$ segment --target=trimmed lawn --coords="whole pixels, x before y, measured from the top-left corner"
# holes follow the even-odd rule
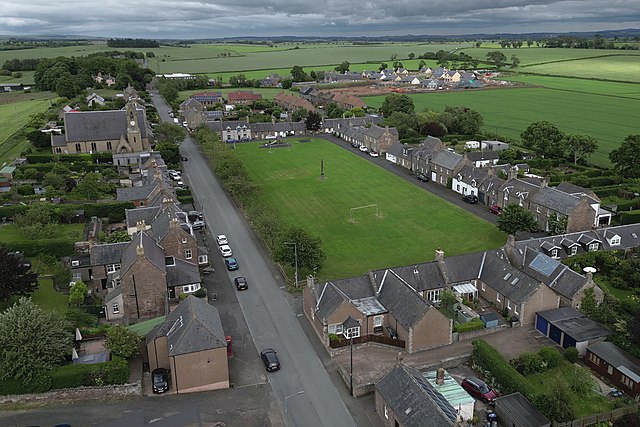
[[[39,252],[43,248],[69,254],[73,253],[73,244],[81,239],[83,231],[84,224],[60,224],[56,225],[56,232],[54,237],[49,239],[43,239],[36,241],[32,241],[26,238],[15,224],[11,223],[0,226],[0,244],[5,245],[11,249],[24,251],[27,256],[31,256],[33,252]]]
[[[587,159],[598,166],[610,166],[608,153],[617,148],[626,136],[638,133],[636,122],[636,112],[640,110],[640,98],[634,98],[542,88],[516,88],[475,91],[442,92],[408,95],[413,99],[416,111],[428,109],[443,111],[446,106],[465,106],[480,112],[484,119],[484,130],[496,132],[519,141],[521,132],[532,122],[546,120],[556,124],[564,133],[589,134],[599,141],[598,150]],[[381,106],[385,96],[362,97],[369,106],[377,108]]]
[[[29,120],[31,115],[46,111],[51,105],[49,99],[36,99],[7,103],[7,98],[0,97],[0,121],[3,125],[0,128],[0,163],[9,162],[15,159],[30,144],[26,139],[9,138],[15,133],[24,127]],[[39,98],[42,95],[28,94],[35,98]]]
[[[38,279],[39,287],[31,296],[32,300],[43,308],[54,310],[62,314],[68,309],[68,296],[56,291],[53,286],[53,280],[50,278],[40,278]]]
[[[245,165],[252,180],[260,185],[266,202],[280,213],[284,220],[301,227],[321,238],[327,257],[326,267],[321,273],[322,278],[342,278],[365,274],[368,270],[431,261],[437,248],[442,248],[448,256],[495,248],[503,245],[506,237],[491,224],[378,167],[346,150],[322,139],[313,139],[307,143],[302,143],[290,138],[291,148],[259,149],[259,143],[238,144],[236,152]],[[354,223],[350,222],[350,209],[377,203],[382,217],[376,217],[376,208],[363,208],[353,212]],[[325,179],[320,178],[320,161],[324,159]]]

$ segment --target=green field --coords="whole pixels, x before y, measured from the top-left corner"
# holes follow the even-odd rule
[[[31,115],[46,111],[51,105],[50,100],[46,98],[42,99],[40,94],[29,94],[38,99],[7,103],[8,99],[3,97],[12,94],[4,94],[0,95],[0,122],[2,125],[0,128],[0,164],[14,160],[29,144],[26,139],[18,139],[10,140],[11,136],[26,125]]]
[[[432,261],[437,248],[443,249],[448,256],[498,247],[504,243],[506,237],[495,226],[380,168],[346,150],[321,139],[314,139],[306,144],[293,139],[291,148],[261,149],[257,143],[239,144],[236,153],[245,165],[252,180],[260,185],[267,203],[281,214],[284,220],[302,227],[322,239],[327,258],[326,268],[321,273],[322,278],[344,278],[363,274],[372,269]],[[382,217],[377,219],[375,207],[354,211],[354,223],[350,222],[350,208],[378,204]],[[319,180],[321,158],[325,166],[325,180]]]
[[[566,76],[571,76],[580,78],[609,80],[631,82],[638,82],[638,75],[640,72],[640,54],[628,54],[626,55],[612,56],[575,60],[567,60],[523,67],[519,68],[521,72]]]
[[[531,75],[516,75],[512,76],[501,76],[500,79],[533,85],[544,86],[545,88],[562,90],[592,94],[640,99],[640,85],[633,83],[623,83],[583,79],[567,77],[555,77]]]
[[[43,308],[57,311],[62,315],[68,308],[68,296],[58,292],[54,288],[52,279],[48,278],[38,278],[39,287],[31,296],[32,300]]]
[[[208,91],[221,92],[225,97],[229,92],[244,91],[250,91],[256,93],[262,94],[263,98],[268,99],[272,99],[278,94],[286,90],[279,88],[253,88],[250,87],[246,88],[229,88],[217,89],[219,88],[211,89],[201,89],[182,91],[179,92],[179,99],[183,100],[190,96],[191,94],[204,92]]]
[[[546,120],[556,124],[564,133],[589,134],[599,141],[599,149],[588,159],[596,165],[609,166],[608,153],[617,148],[625,137],[639,132],[637,124],[637,113],[640,109],[640,99],[602,94],[585,93],[568,90],[545,88],[522,88],[518,89],[483,90],[472,92],[442,92],[411,95],[417,111],[428,109],[443,111],[445,106],[465,106],[478,111],[484,116],[484,131],[494,132],[519,140],[520,134],[532,122]],[[377,108],[383,104],[384,96],[362,98],[369,106]]]

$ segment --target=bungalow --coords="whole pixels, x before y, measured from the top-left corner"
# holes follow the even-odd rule
[[[633,398],[640,396],[640,361],[624,351],[611,342],[599,342],[586,347],[586,355],[583,360],[585,364],[597,373],[610,381],[626,394]]]
[[[104,106],[105,104],[105,99],[99,95],[97,95],[94,91],[93,93],[87,96],[86,99],[87,105],[91,107],[97,105]]]
[[[482,146],[483,150],[485,148],[490,151],[501,151],[506,150],[509,148],[509,144],[500,141],[482,140],[484,141],[480,141],[485,145]]]

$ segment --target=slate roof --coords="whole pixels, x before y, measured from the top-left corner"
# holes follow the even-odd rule
[[[387,272],[379,290],[378,299],[394,318],[407,330],[413,327],[415,323],[423,318],[427,311],[433,308],[431,305],[405,283],[404,283],[396,276]]]
[[[70,143],[89,141],[119,140],[121,136],[127,136],[127,114],[126,110],[111,110],[109,111],[67,112],[64,116],[66,141]],[[143,109],[137,109],[136,111],[142,137],[147,138],[145,113]]]
[[[201,283],[200,274],[197,265],[179,258],[174,258],[176,264],[172,266],[166,266],[167,276],[167,286],[170,287]]]
[[[91,264],[92,266],[116,264],[120,264],[122,255],[125,249],[129,246],[129,242],[120,242],[122,243],[102,244],[91,246],[90,252]]]
[[[141,221],[145,221],[145,224],[150,225],[152,221],[157,215],[160,210],[160,206],[154,206],[150,207],[144,207],[132,209],[125,209],[125,220],[127,227],[136,227],[137,223]]]
[[[484,258],[484,252],[473,253],[444,258],[444,265],[443,267],[445,276],[450,284],[478,279]]]
[[[506,193],[511,196],[516,197],[523,199],[529,197],[540,188],[540,185],[536,185],[536,184],[523,179],[516,178],[508,180],[504,183],[500,189],[500,191]]]
[[[368,128],[363,128],[363,132],[368,136],[373,137],[371,138],[377,139],[383,136],[386,131],[397,138],[398,136],[398,132],[396,128],[388,128],[382,127],[375,125]]]
[[[570,299],[571,299],[587,284],[587,279],[580,274],[572,270],[567,266],[552,258],[543,253],[539,253],[532,251],[528,251],[524,256],[524,264],[522,270],[535,279],[545,284],[558,293]],[[544,269],[539,268],[535,269],[536,265],[544,266]]]
[[[154,329],[145,336],[148,343],[161,336],[167,336],[169,351],[169,356],[193,353],[227,346],[225,335],[217,308],[193,296],[189,296],[176,307],[172,312],[168,314],[165,322]]]
[[[314,287],[314,293],[316,305],[316,317],[323,319],[327,318],[345,301],[350,301],[358,310],[360,305],[366,308],[372,305],[364,299],[374,297],[374,293],[367,276],[360,276],[352,278],[330,281]],[[357,300],[362,300],[358,303],[352,303]]]
[[[537,313],[537,314],[545,319],[550,323],[571,337],[577,342],[582,342],[605,337],[611,334],[611,331],[600,324],[588,318],[583,314],[572,308],[568,307],[564,307],[559,309],[549,310]]]
[[[533,195],[529,197],[530,202],[534,203],[565,215],[570,215],[573,210],[577,207],[580,201],[580,198],[563,192],[551,187],[544,187],[536,191]]]
[[[512,417],[512,419],[517,421],[519,427],[547,427],[551,425],[549,420],[537,409],[520,393],[516,392],[505,396],[498,397],[495,403],[497,410],[501,412],[504,410]]]
[[[440,166],[448,170],[454,170],[463,160],[463,156],[453,152],[447,150],[443,150],[434,155],[430,162],[434,165]]]
[[[564,181],[556,186],[557,190],[567,193],[567,194],[578,195],[584,194],[587,195],[593,199],[599,201],[599,199],[595,193],[591,190],[574,184],[569,182]]]
[[[131,187],[117,188],[116,191],[116,199],[119,201],[125,201],[146,200],[150,195],[155,188],[155,184],[148,184],[144,185]]]
[[[491,160],[495,160],[499,159],[499,153],[495,151],[475,151],[473,152],[467,152],[466,154],[468,159],[473,162],[477,162]]]
[[[377,289],[383,284],[383,279],[389,275],[384,276],[386,271],[400,278],[417,291],[420,292],[433,289],[441,289],[445,287],[445,280],[438,266],[437,262],[429,262],[420,264],[396,267],[374,271],[373,276]]]
[[[66,147],[67,142],[66,137],[64,134],[53,134],[52,139],[51,146],[54,147]]]
[[[511,301],[518,304],[527,302],[532,295],[540,288],[541,284],[537,281],[513,266],[510,263],[503,249],[484,252],[486,253],[480,277],[479,279]]]
[[[375,389],[393,411],[400,424],[405,427],[434,427],[453,426],[456,419],[456,411],[439,392],[434,389],[418,370],[404,365],[398,365],[375,384]]]
[[[465,165],[459,170],[457,178],[458,180],[468,184],[472,184],[475,180],[475,186],[478,187],[481,185],[488,176],[488,172],[486,168],[478,168],[472,165]]]
[[[587,347],[588,350],[603,360],[636,382],[640,382],[640,360],[639,360],[621,349],[611,342],[598,342]]]
[[[126,249],[122,252],[121,275],[126,273],[127,271],[133,264],[137,258],[137,253],[136,249],[138,246],[142,246],[144,250],[144,257],[157,267],[160,271],[166,271],[165,264],[165,256],[164,251],[148,234],[143,231],[137,233],[127,245]]]
[[[394,155],[397,157],[403,157],[404,149],[409,147],[404,144],[397,142],[399,143],[392,144],[387,151],[388,154]]]

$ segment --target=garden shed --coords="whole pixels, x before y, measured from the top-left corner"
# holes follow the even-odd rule
[[[499,325],[499,317],[495,312],[490,312],[485,314],[480,315],[480,319],[482,320],[485,325],[485,328],[489,328],[496,327]]]
[[[495,403],[495,409],[500,425],[505,426],[532,427],[550,427],[550,421],[541,413],[520,393],[514,393],[509,395],[498,397]]]
[[[612,332],[598,323],[588,318],[583,314],[571,307],[564,307],[536,313],[535,327],[541,333],[565,349],[571,347],[575,347],[581,355],[585,354],[587,346],[594,343],[602,341]]]

